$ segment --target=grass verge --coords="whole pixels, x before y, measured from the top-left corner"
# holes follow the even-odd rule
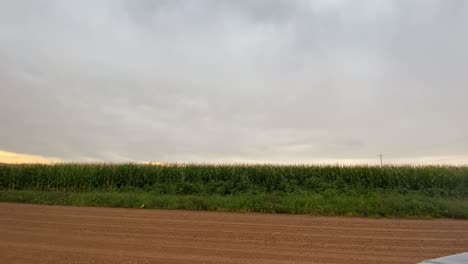
[[[246,212],[279,213],[304,214],[338,216],[391,217],[416,218],[447,218],[468,219],[468,201],[464,198],[457,198],[432,197],[416,193],[402,194],[395,192],[375,192],[363,194],[353,194],[336,192],[321,194],[274,194],[270,193],[260,194],[216,195],[179,195],[159,194],[152,192],[69,192],[25,190],[1,190],[0,195],[0,202],[9,202],[58,205],[90,206],[107,207],[176,209],[219,211]]]

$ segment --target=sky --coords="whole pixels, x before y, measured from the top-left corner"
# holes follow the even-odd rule
[[[461,0],[328,0],[307,1],[251,0],[239,1],[217,0],[150,0],[50,1],[0,0],[0,162],[9,162],[6,156],[17,155],[20,161],[135,162],[234,162],[371,164],[379,162],[378,154],[384,154],[384,163],[443,163],[468,164],[468,105],[468,2]]]

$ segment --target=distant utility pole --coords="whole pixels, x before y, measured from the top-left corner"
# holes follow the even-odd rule
[[[382,154],[380,154],[376,156],[379,156],[380,160],[381,166],[383,166],[383,156],[385,155]]]

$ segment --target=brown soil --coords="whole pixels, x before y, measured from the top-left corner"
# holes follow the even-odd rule
[[[48,206],[0,203],[0,263],[98,263],[231,263],[416,263],[421,260],[461,252],[468,251],[468,221],[450,220],[420,220],[374,219],[288,215],[230,213],[158,210]]]

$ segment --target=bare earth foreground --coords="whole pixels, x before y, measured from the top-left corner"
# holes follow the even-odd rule
[[[459,252],[468,251],[468,221],[440,220],[410,220],[319,217],[291,215],[255,214],[154,210],[49,206],[0,203],[0,263],[195,263],[416,263],[420,260]]]

